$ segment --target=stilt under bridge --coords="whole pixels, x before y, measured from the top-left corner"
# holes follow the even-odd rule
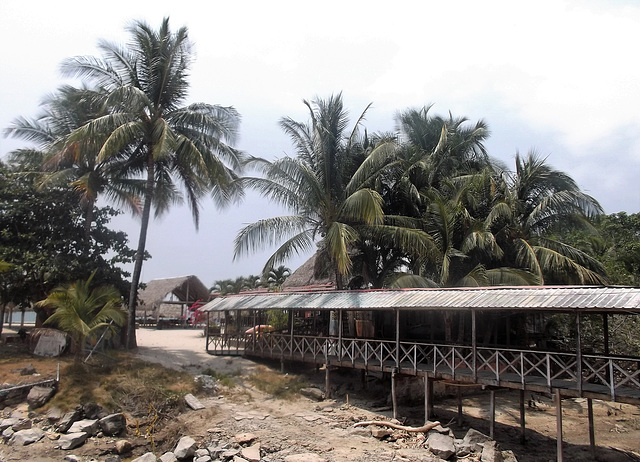
[[[297,361],[326,366],[326,393],[330,394],[330,370],[336,366],[390,374],[394,417],[397,417],[396,381],[400,375],[421,377],[424,381],[424,403],[425,421],[433,414],[433,385],[437,380],[460,386],[478,384],[490,391],[490,431],[492,438],[495,425],[495,391],[499,389],[520,389],[521,438],[525,437],[525,391],[554,394],[557,419],[557,460],[562,462],[562,398],[583,397],[587,399],[590,445],[595,453],[592,399],[640,405],[640,357],[615,355],[610,352],[609,321],[612,315],[635,316],[640,315],[640,288],[602,287],[575,287],[543,287],[385,290],[271,294],[230,296],[213,300],[201,309],[210,315],[205,347],[209,353]],[[553,315],[561,315],[561,320],[571,323],[572,338],[554,339],[544,330]],[[602,339],[598,344],[583,345],[582,325],[586,319],[601,327]],[[277,329],[267,323],[269,312],[277,311],[287,324]],[[214,318],[219,321],[220,330],[215,329]]]

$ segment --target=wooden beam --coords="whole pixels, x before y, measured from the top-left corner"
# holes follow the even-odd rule
[[[394,369],[391,374],[391,388],[392,396],[393,414],[393,418],[397,420],[397,401],[396,380],[396,370]]]
[[[490,393],[490,428],[489,435],[491,439],[496,439],[494,438],[495,432],[495,394],[496,396],[495,390],[491,390]]]
[[[331,397],[330,378],[330,369],[329,364],[325,364],[325,398],[328,399]]]
[[[477,383],[477,343],[476,320],[476,311],[472,309],[472,357],[473,377],[474,383]]]
[[[460,386],[458,386],[457,389],[457,423],[458,427],[462,427],[463,422],[462,401],[462,390]]]
[[[430,420],[431,414],[430,404],[431,406],[430,397],[432,383],[426,374],[424,377],[424,412],[425,412],[424,416],[425,424]]]
[[[526,431],[525,410],[525,390],[521,389],[519,394],[520,398],[520,416],[521,434],[520,438],[521,444],[525,444],[526,440],[526,436],[525,431]]]
[[[608,316],[607,312],[602,314],[603,320],[603,331],[604,351],[604,355],[607,356],[610,354],[609,349],[609,329]]]
[[[396,368],[399,369],[400,367],[400,313],[399,309],[395,308],[396,314],[396,359],[395,357],[396,363]]]
[[[581,322],[580,315],[577,311],[576,316],[576,364],[577,368],[576,372],[576,376],[579,394],[582,397],[583,386],[582,371],[581,331]]]
[[[593,407],[592,398],[587,398],[588,421],[589,431],[589,435],[590,447],[593,458],[594,461],[596,457],[595,435],[594,424]]]
[[[556,418],[557,436],[557,462],[563,462],[563,449],[562,432],[563,434],[562,425],[562,405],[561,398],[560,389],[556,389],[555,392]]]

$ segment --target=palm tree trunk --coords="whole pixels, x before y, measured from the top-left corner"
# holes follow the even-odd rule
[[[145,189],[145,196],[139,237],[129,297],[128,312],[127,337],[127,349],[132,349],[137,348],[137,342],[135,334],[136,310],[138,285],[140,281],[141,273],[146,245],[147,232],[150,218],[152,200],[154,192],[155,179],[154,174],[154,166],[152,150],[150,149],[149,159],[147,169],[147,177]]]
[[[86,249],[89,248],[91,228],[92,228],[92,223],[94,216],[94,206],[95,200],[90,200],[86,207],[84,228],[85,234],[85,239]]]

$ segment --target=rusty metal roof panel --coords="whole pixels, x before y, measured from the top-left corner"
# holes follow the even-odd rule
[[[620,287],[502,287],[446,289],[413,289],[357,291],[336,291],[305,293],[290,293],[238,295],[217,298],[200,309],[204,311],[215,311],[257,309],[351,310],[390,310],[394,309],[407,310],[514,310],[571,311],[578,310],[587,311],[640,312],[640,288]]]

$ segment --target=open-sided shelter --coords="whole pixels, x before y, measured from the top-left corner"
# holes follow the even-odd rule
[[[138,300],[137,317],[141,322],[157,324],[162,321],[175,322],[184,319],[187,309],[197,302],[207,303],[210,292],[204,284],[194,275],[171,278],[155,279],[147,283],[145,288],[139,292]]]

